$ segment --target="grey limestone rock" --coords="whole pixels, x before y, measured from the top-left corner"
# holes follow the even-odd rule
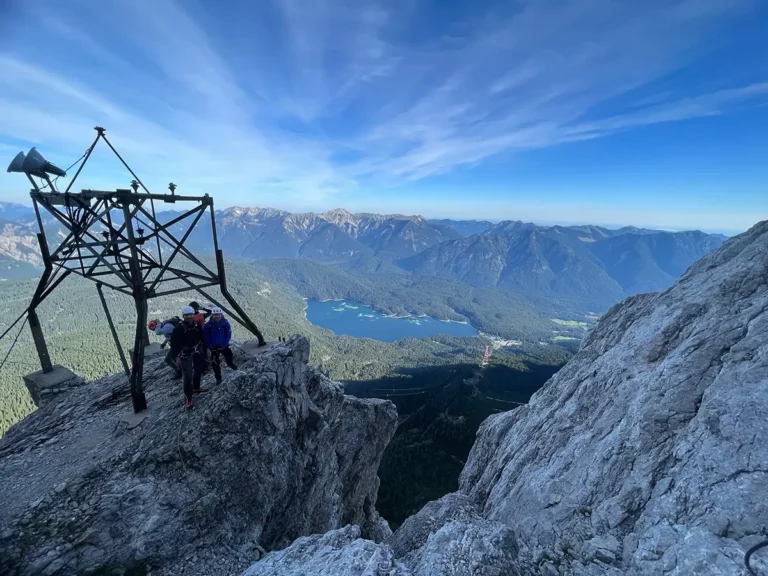
[[[212,390],[196,397],[194,410],[184,412],[179,382],[171,380],[160,358],[148,361],[145,376],[149,410],[133,416],[123,376],[110,377],[76,388],[14,426],[0,442],[0,574],[62,576],[152,569],[152,574],[235,574],[260,557],[260,552],[283,548],[301,536],[358,524],[363,537],[382,540],[390,534],[374,508],[378,484],[376,473],[384,449],[397,427],[396,408],[388,401],[358,399],[344,395],[342,387],[307,366],[309,343],[299,336],[286,343],[276,343],[247,355],[238,351],[239,371],[226,371],[222,385],[216,386],[210,373],[204,381]]]
[[[462,494],[450,494],[438,500],[428,503],[415,515],[407,519],[389,541],[396,557],[411,570],[414,576],[426,576],[434,574],[461,576],[514,576],[519,574],[517,563],[518,549],[514,534],[506,525],[483,519],[474,503]]]
[[[585,542],[582,547],[582,555],[585,561],[598,561],[610,564],[615,563],[621,549],[621,544],[613,535],[609,534],[603,537],[597,536]]]
[[[526,568],[531,574],[545,574],[544,564],[556,565],[559,574],[653,574],[742,575],[744,550],[764,537],[768,528],[768,368],[768,222],[762,222],[696,263],[667,292],[635,296],[612,308],[587,337],[578,354],[535,395],[526,407],[490,417],[482,426],[460,480],[460,490],[480,507],[484,518],[507,524],[517,534]]]
[[[319,536],[301,538],[287,549],[270,554],[247,570],[243,576],[304,575],[365,576],[516,576],[520,574],[516,561],[518,551],[514,535],[506,525],[483,519],[474,503],[465,496],[458,494],[450,494],[439,500],[428,504],[419,512],[408,519],[386,544],[379,544],[360,538],[360,529],[350,526]]]
[[[403,557],[417,550],[426,543],[430,535],[452,521],[472,521],[480,518],[479,511],[474,502],[464,494],[453,493],[447,495],[440,499],[427,504],[416,514],[408,518],[388,541],[397,557]]]
[[[414,576],[445,575],[450,576],[517,576],[521,574],[517,562],[518,550],[514,534],[508,527],[500,523],[477,518],[472,520],[456,520],[448,522],[429,536],[425,544],[400,560],[410,568]]]
[[[341,576],[366,573],[351,567],[359,555],[394,558],[397,574],[467,576],[471,575],[614,576],[626,575],[705,576],[742,576],[745,549],[765,538],[768,530],[768,316],[768,222],[762,222],[696,263],[667,292],[634,296],[610,309],[586,338],[578,354],[523,407],[490,417],[483,424],[460,479],[460,491],[428,504],[404,524],[385,544],[374,545],[349,532],[331,548]],[[321,537],[313,537],[314,547],[268,556],[266,565],[276,570],[290,553],[292,574],[312,574],[324,557]],[[768,563],[758,553],[752,566],[768,575]],[[248,576],[283,572],[259,572],[256,564]]]
[[[360,538],[360,529],[355,526],[347,526],[321,535],[315,535],[300,538],[287,549],[269,554],[261,561],[253,565],[244,572],[242,576],[408,576],[412,573],[394,559],[392,552],[388,547]]]

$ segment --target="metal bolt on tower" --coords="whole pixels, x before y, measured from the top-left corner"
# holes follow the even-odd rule
[[[169,184],[170,194],[154,194],[149,191],[107,139],[104,128],[96,127],[97,136],[82,158],[82,163],[64,192],[56,190],[55,181],[67,173],[47,161],[33,148],[26,156],[22,151],[11,163],[7,171],[24,173],[32,184],[31,196],[39,228],[38,239],[45,269],[26,313],[43,371],[50,372],[53,368],[36,309],[71,273],[94,281],[125,371],[129,378],[134,411],[138,413],[147,407],[143,386],[144,347],[150,343],[147,331],[148,299],[194,290],[221,308],[257,338],[260,346],[266,344],[260,331],[228,292],[223,255],[218,245],[213,198],[207,194],[200,196],[175,195],[176,184]],[[70,191],[96,146],[102,139],[133,177],[131,189]],[[103,292],[104,287],[133,297],[137,315],[133,351],[129,367],[118,338]],[[184,245],[207,210],[210,216],[216,270],[212,271]],[[194,203],[194,207],[163,223],[156,217],[155,202],[167,204]],[[42,210],[64,229],[65,238],[55,248],[48,244]],[[222,295],[231,308],[227,308],[204,289],[219,286]],[[171,230],[178,225],[184,225],[187,218],[193,219],[182,236],[178,239]],[[179,254],[186,259],[185,268],[178,267]],[[44,185],[38,185],[34,178],[45,181]],[[52,182],[49,175],[57,176]]]

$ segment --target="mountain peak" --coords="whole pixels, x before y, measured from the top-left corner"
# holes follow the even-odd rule
[[[226,219],[243,219],[266,218],[284,217],[289,215],[291,213],[273,208],[247,207],[243,207],[233,206],[225,209],[221,211],[221,215]]]
[[[331,217],[350,217],[354,215],[347,210],[339,207],[325,212],[320,215]]]
[[[322,218],[331,222],[337,225],[341,225],[353,222],[356,220],[355,215],[343,208],[336,208],[320,214]]]

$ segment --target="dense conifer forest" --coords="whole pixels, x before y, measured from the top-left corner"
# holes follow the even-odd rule
[[[447,366],[464,363],[477,364],[482,357],[487,340],[483,338],[461,338],[442,336],[426,339],[405,339],[392,343],[335,335],[308,322],[305,317],[307,285],[318,279],[316,296],[341,296],[344,281],[353,283],[363,278],[317,264],[308,269],[312,274],[298,289],[286,282],[273,279],[278,274],[251,264],[234,261],[227,264],[230,290],[270,341],[299,332],[310,337],[312,352],[311,361],[339,381],[370,381],[390,375],[400,369],[421,366]],[[70,276],[38,309],[53,362],[66,366],[88,380],[120,371],[121,367],[95,287],[92,282]],[[0,372],[0,435],[11,425],[35,409],[22,380],[22,375],[40,369],[29,329],[25,326],[20,333],[18,341]],[[363,292],[352,286],[347,292],[365,302],[368,297],[382,305],[386,300],[397,301],[402,310],[416,314],[425,312],[429,301],[416,299],[419,290],[394,284],[388,293],[383,282],[369,280]],[[0,326],[4,328],[25,310],[36,285],[36,280],[0,282]],[[112,316],[124,349],[132,348],[135,314],[132,298],[105,289]],[[190,292],[150,301],[149,317],[163,318],[179,314],[181,307],[193,299],[202,300],[200,296]],[[565,353],[562,346],[522,346],[510,351],[500,350],[493,356],[499,359],[551,354],[553,362],[559,362]],[[531,335],[531,341],[554,334],[560,327],[543,317],[538,323],[545,325]],[[18,324],[2,342],[0,362],[19,329]],[[522,328],[516,335],[521,336],[526,331],[526,314],[514,312]],[[436,308],[445,294],[433,291],[427,296]],[[247,339],[250,334],[235,324],[235,339]],[[490,309],[496,308],[503,317],[505,306],[488,303]],[[336,272],[339,278],[331,281]]]

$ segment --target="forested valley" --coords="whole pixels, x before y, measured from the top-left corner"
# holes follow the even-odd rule
[[[428,501],[457,488],[458,477],[481,422],[491,414],[520,406],[566,361],[586,327],[572,303],[543,301],[495,290],[473,289],[459,283],[399,275],[394,277],[348,271],[307,261],[274,260],[249,263],[234,260],[227,263],[229,289],[269,341],[301,332],[311,340],[311,362],[333,378],[344,383],[349,394],[390,399],[397,405],[400,417],[399,426],[380,467],[379,511],[394,527]],[[93,282],[70,276],[38,309],[53,363],[64,365],[88,380],[121,371],[121,365]],[[499,344],[499,338],[437,336],[421,339],[405,338],[391,343],[365,338],[338,336],[305,320],[306,297],[320,298],[346,298],[369,304],[381,311],[400,314],[428,314],[441,319],[468,319],[483,330],[495,335],[519,339],[514,346]],[[35,409],[21,377],[40,368],[29,328],[19,323],[3,341],[2,360],[17,334],[18,339],[0,372],[0,435]],[[0,324],[4,329],[25,310],[37,283],[36,279],[0,282]],[[104,289],[121,344],[126,352],[134,343],[135,305],[130,297]],[[181,307],[193,300],[206,301],[193,292],[150,300],[149,317],[161,319],[180,314]],[[251,335],[234,322],[234,339],[245,340]],[[492,351],[490,366],[479,367],[487,345]],[[562,317],[578,320],[552,320]]]
[[[475,287],[459,282],[398,272],[368,273],[342,269],[306,260],[290,259],[266,259],[254,261],[252,265],[258,273],[275,281],[293,286],[303,297],[321,299],[348,299],[366,304],[385,314],[406,315],[428,315],[441,320],[468,321],[484,333],[532,344],[549,340],[558,335],[580,339],[584,332],[575,324],[553,324],[552,319],[568,318],[572,322],[594,323],[597,314],[604,311],[600,304],[565,298],[546,298],[520,294],[510,291]]]
[[[299,332],[310,338],[312,351],[311,361],[335,379],[342,381],[371,381],[394,374],[397,370],[425,366],[444,366],[479,363],[489,339],[481,338],[461,338],[442,336],[424,339],[403,339],[393,343],[335,335],[308,322],[304,315],[310,281],[317,281],[317,296],[333,296],[345,291],[363,300],[377,298],[382,307],[386,301],[397,302],[404,311],[419,314],[429,305],[447,310],[447,305],[440,303],[446,293],[433,291],[419,299],[420,290],[394,283],[388,291],[383,281],[361,280],[362,276],[347,275],[344,271],[304,262],[295,270],[304,271],[307,264],[312,275],[302,283],[294,281],[298,288],[284,281],[275,280],[277,273],[269,268],[239,261],[227,261],[229,289],[270,341]],[[72,275],[45,300],[38,310],[53,363],[65,365],[88,380],[122,370],[120,362],[93,282],[77,278]],[[18,332],[18,340],[0,372],[0,433],[35,409],[21,378],[24,374],[38,370],[39,364],[28,326],[18,324],[3,341],[2,359]],[[535,345],[535,340],[563,329],[575,334],[584,333],[580,327],[570,328],[553,323],[542,314],[535,322],[532,310],[511,308],[490,300],[486,303],[491,314],[507,315],[521,327],[518,331],[509,332],[519,336],[531,329],[529,344],[511,349],[500,348],[494,354],[495,362],[549,354],[555,363],[561,360],[572,340],[545,346]],[[37,282],[33,280],[0,282],[0,325],[3,330],[26,309]],[[132,347],[135,323],[134,303],[130,297],[105,289],[105,293],[124,351]],[[193,300],[204,300],[192,292],[151,300],[148,316],[162,319],[179,314],[182,306]],[[234,323],[234,338],[244,340],[251,335]],[[474,306],[482,307],[484,301],[480,300]],[[279,270],[290,269],[284,263]]]
[[[459,364],[447,366],[433,366],[399,370],[397,374],[371,381],[347,383],[347,391],[358,396],[386,398],[394,402],[398,409],[399,423],[395,436],[386,449],[379,471],[380,484],[377,508],[393,530],[425,504],[457,489],[459,476],[472,446],[479,426],[489,415],[519,407],[555,373],[568,358],[566,352],[537,358],[505,356],[485,367],[474,364]]]

